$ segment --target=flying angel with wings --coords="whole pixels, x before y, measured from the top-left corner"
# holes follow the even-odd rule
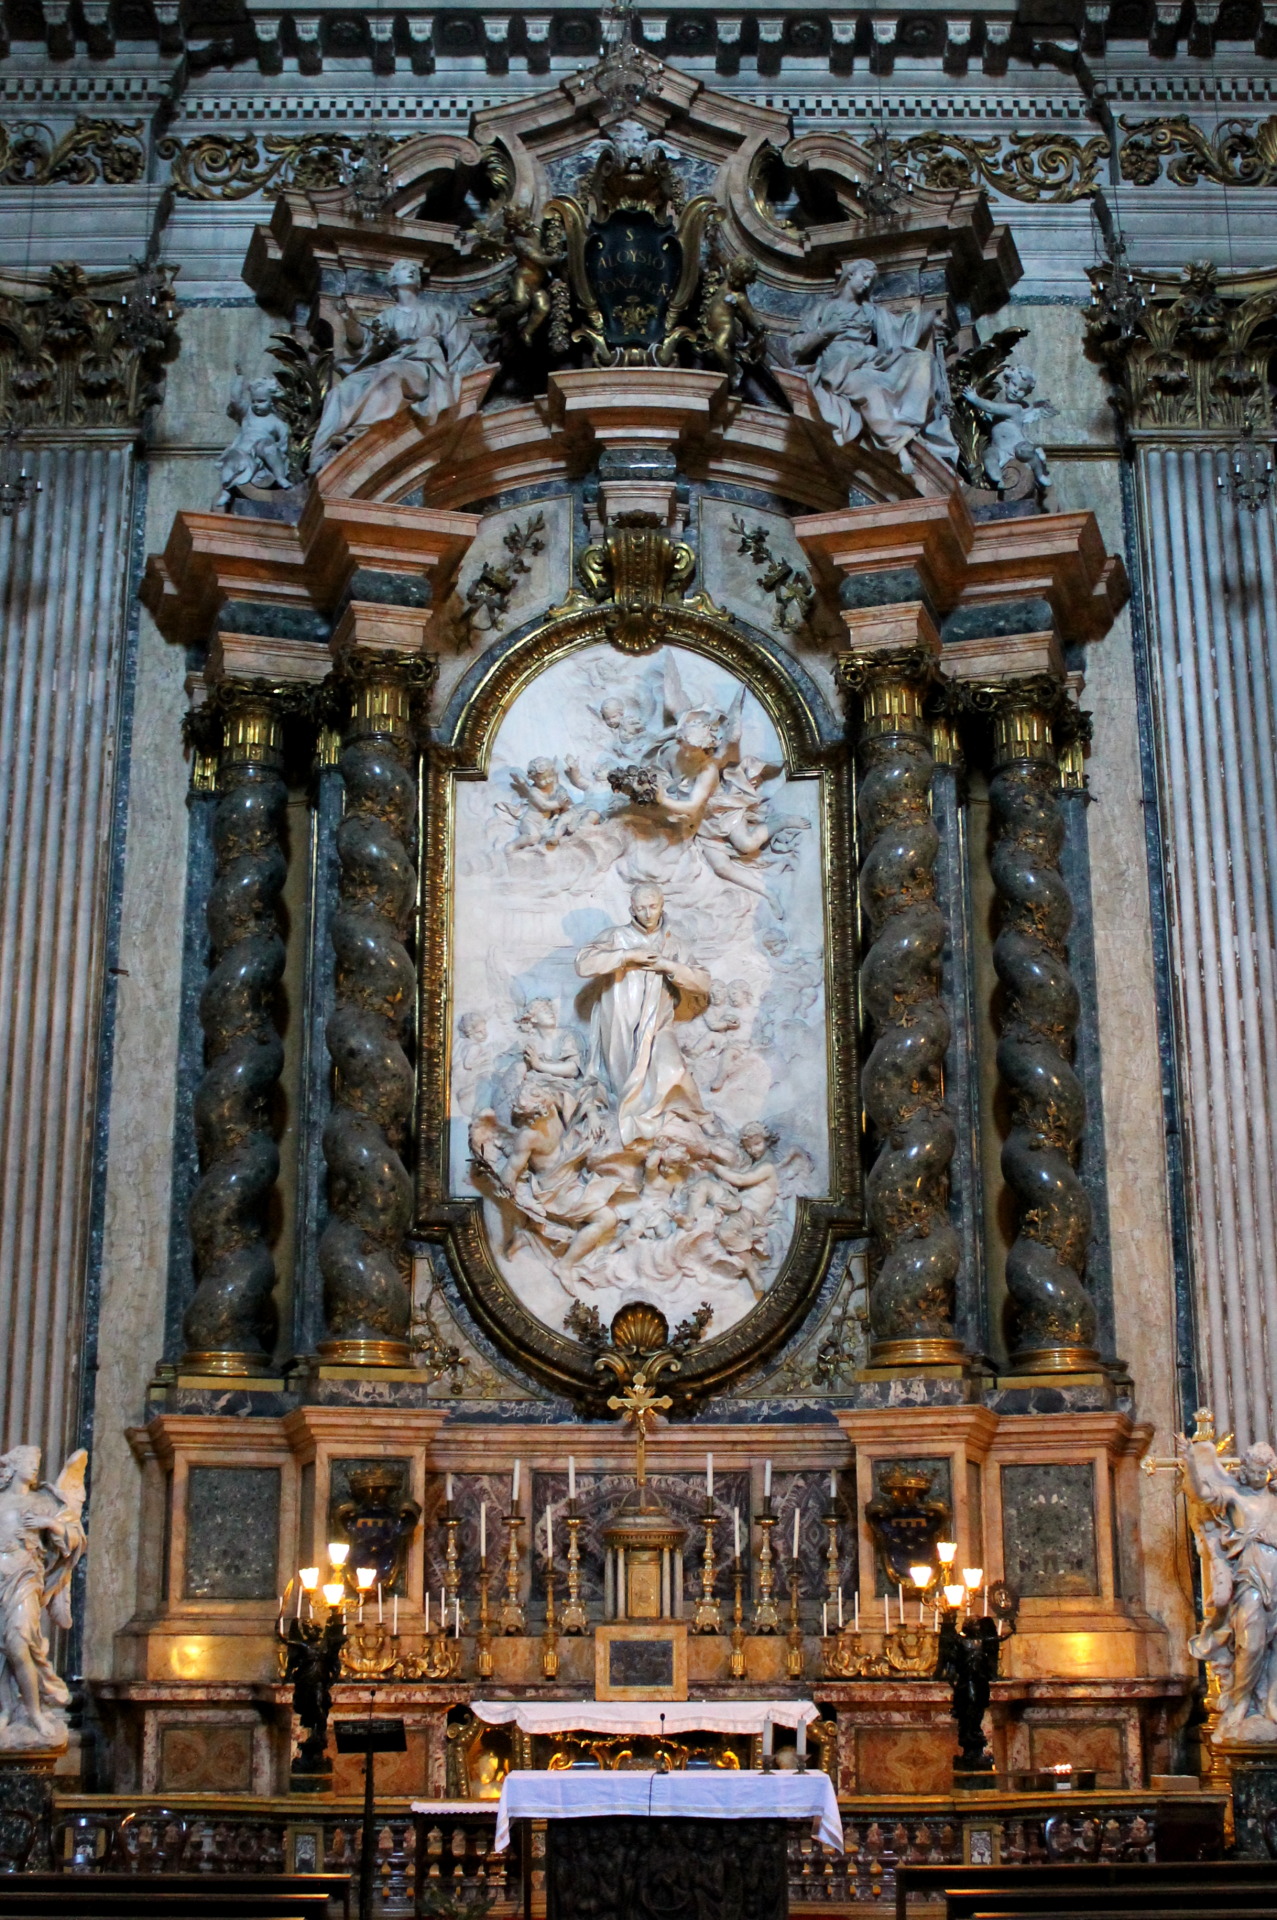
[[[87,1541],[82,1520],[87,1455],[82,1449],[71,1455],[54,1484],[37,1483],[42,1455],[37,1447],[17,1446],[0,1457],[0,1751],[34,1750],[55,1751],[66,1748],[69,1689],[53,1669],[43,1615],[64,1629],[71,1626],[69,1585]]]

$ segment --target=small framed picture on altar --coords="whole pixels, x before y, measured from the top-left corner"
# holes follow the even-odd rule
[[[599,1700],[687,1700],[687,1628],[683,1623],[666,1621],[649,1623],[612,1623],[595,1628],[595,1697]]]

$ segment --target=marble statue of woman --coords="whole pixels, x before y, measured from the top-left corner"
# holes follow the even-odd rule
[[[341,380],[328,391],[312,447],[311,470],[316,473],[338,450],[371,425],[394,417],[406,405],[427,422],[433,422],[442,410],[457,403],[462,375],[481,363],[481,357],[463,323],[423,296],[421,268],[410,259],[395,262],[388,276],[395,295],[394,304],[375,314],[367,330],[360,329],[352,343],[360,349],[355,360],[345,363]]]
[[[1209,1439],[1187,1441],[1180,1437],[1175,1445],[1190,1498],[1190,1518],[1202,1560],[1204,1624],[1188,1642],[1191,1655],[1215,1667],[1220,1678],[1220,1716],[1213,1737],[1217,1740],[1270,1745],[1277,1741],[1277,1493],[1271,1484],[1277,1473],[1277,1453],[1265,1443],[1252,1444],[1231,1471],[1220,1461],[1215,1444]]]
[[[805,327],[789,338],[790,355],[796,365],[806,366],[810,389],[838,444],[848,445],[863,434],[896,457],[904,474],[914,471],[908,448],[920,438],[946,461],[956,462],[958,451],[944,415],[934,415],[935,365],[928,339],[933,320],[920,309],[898,315],[868,297],[877,270],[870,260],[853,260],[840,267],[834,294],[818,302]]]
[[[43,1622],[45,1611],[58,1626],[71,1626],[67,1588],[86,1541],[82,1522],[87,1454],[82,1450],[72,1455],[54,1485],[38,1484],[41,1456],[39,1448],[19,1445],[0,1457],[0,1751],[62,1750],[68,1738],[65,1710],[70,1698],[69,1690],[53,1669]]]
[[[660,887],[646,882],[633,888],[630,898],[631,914],[629,924],[610,928],[578,952],[575,969],[581,977],[603,982],[591,1018],[591,1054],[588,1072],[607,1081],[617,1100],[617,1125],[624,1146],[655,1138],[665,1114],[673,1108],[699,1116],[704,1110],[702,1099],[673,1029],[676,1017],[691,1019],[710,1002],[710,974],[681,960],[664,917],[664,896]]]

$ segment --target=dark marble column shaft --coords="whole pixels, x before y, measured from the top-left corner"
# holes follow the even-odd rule
[[[270,1369],[277,1330],[274,1263],[268,1242],[267,1209],[280,1168],[271,1109],[284,1055],[276,1024],[276,997],[285,959],[278,906],[287,871],[282,844],[288,794],[282,775],[282,717],[275,697],[228,683],[217,692],[222,718],[214,828],[215,873],[206,911],[213,965],[199,1002],[207,1065],[193,1102],[201,1175],[188,1218],[198,1286],[183,1319],[184,1369],[228,1375],[264,1374]]]
[[[415,970],[407,946],[416,897],[416,742],[412,709],[427,662],[358,649],[342,657],[352,696],[340,762],[346,809],[336,836],[340,871],[339,902],[332,924],[336,995],[325,1038],[334,1069],[334,1101],[322,1136],[329,1177],[329,1218],[319,1245],[326,1334],[317,1351],[323,1361],[341,1365],[408,1366],[410,1359],[411,1276],[405,1238],[412,1219],[412,1183],[404,1161],[413,1098],[413,1071],[407,1053],[415,997]]]
[[[857,809],[861,837],[860,902],[872,938],[861,963],[861,993],[873,1030],[873,1043],[862,1073],[862,1098],[877,1141],[867,1181],[868,1208],[875,1246],[869,1305],[871,1335],[870,1362],[875,1365],[954,1364],[965,1356],[954,1329],[954,1283],[960,1260],[959,1241],[948,1216],[948,1174],[955,1147],[955,1127],[944,1103],[943,1064],[951,1026],[940,992],[946,929],[935,886],[939,838],[930,805],[934,769],[923,702],[934,669],[932,650],[921,646],[857,652],[839,658],[844,684],[859,697],[858,759],[860,774]]]
[[[1006,1262],[1010,1367],[1015,1372],[1058,1373],[1098,1367],[1095,1308],[1083,1280],[1092,1222],[1090,1204],[1077,1171],[1078,1148],[1085,1122],[1085,1095],[1072,1063],[1079,1016],[1079,994],[1068,965],[1067,941],[1074,911],[1059,867],[1065,832],[1052,724],[1067,715],[1063,687],[1037,678],[974,691],[974,702],[993,714],[994,744],[990,797],[994,837],[991,866],[1000,908],[993,959],[1004,992],[996,1066],[1010,1102],[1011,1127],[1002,1151],[1002,1170],[1017,1205],[1017,1232]]]

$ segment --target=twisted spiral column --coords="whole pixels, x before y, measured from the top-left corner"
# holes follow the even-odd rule
[[[1083,1280],[1091,1228],[1091,1206],[1075,1167],[1085,1119],[1085,1097],[1072,1063],[1079,1012],[1078,990],[1069,970],[1066,941],[1074,913],[1058,863],[1065,838],[1052,721],[1064,715],[1063,691],[1056,682],[1035,681],[984,690],[980,703],[993,713],[994,741],[990,796],[994,834],[991,864],[1001,920],[992,956],[1004,993],[996,1067],[1011,1104],[1011,1128],[1001,1153],[1002,1172],[1016,1200],[1019,1230],[1006,1258],[1010,1366],[1016,1372],[1056,1373],[1092,1369],[1101,1363],[1094,1347],[1097,1314]]]
[[[336,836],[341,886],[331,934],[336,960],[336,1001],[325,1039],[335,1072],[335,1098],[322,1140],[329,1176],[330,1215],[319,1245],[327,1336],[317,1349],[322,1360],[349,1365],[408,1366],[411,1296],[403,1244],[412,1216],[412,1184],[403,1159],[413,1101],[413,1072],[406,1050],[415,995],[415,970],[406,945],[418,885],[414,860],[416,807],[414,699],[434,663],[360,651],[343,656],[352,685],[352,703],[339,762],[347,806]]]
[[[214,825],[215,875],[206,912],[213,964],[199,1004],[208,1064],[195,1096],[194,1119],[202,1174],[188,1213],[198,1286],[184,1317],[184,1369],[206,1373],[253,1376],[269,1372],[277,1328],[274,1263],[267,1239],[267,1206],[279,1172],[279,1155],[272,1128],[271,1100],[283,1067],[283,1049],[275,1023],[275,998],[286,958],[279,923],[279,902],[287,871],[281,841],[286,811],[281,707],[274,695],[226,684],[219,691],[222,719]]]
[[[937,900],[935,874],[940,839],[930,811],[933,762],[923,702],[934,669],[932,652],[921,646],[840,657],[843,684],[860,696],[858,816],[864,849],[859,878],[860,903],[873,937],[860,966],[862,999],[873,1024],[874,1041],[862,1073],[862,1098],[879,1144],[867,1181],[868,1211],[875,1242],[875,1271],[869,1294],[870,1364],[952,1364],[965,1356],[954,1329],[954,1284],[961,1258],[959,1239],[948,1217],[949,1167],[957,1144],[953,1122],[944,1105],[943,1065],[951,1028],[940,991],[946,920]]]

